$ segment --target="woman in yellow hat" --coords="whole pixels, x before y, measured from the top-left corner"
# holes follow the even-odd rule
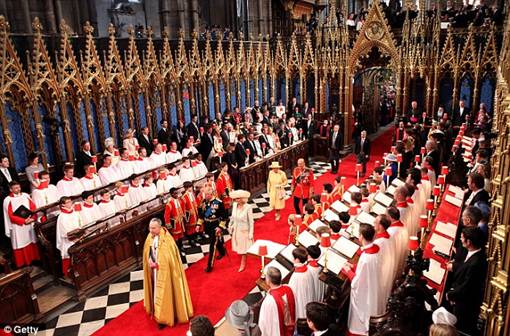
[[[284,189],[287,184],[287,177],[284,171],[282,171],[279,162],[273,161],[269,168],[271,170],[269,173],[267,185],[267,193],[269,194],[270,202],[270,207],[275,210],[275,216],[276,220],[280,220],[280,210],[284,208],[285,204],[285,189]]]

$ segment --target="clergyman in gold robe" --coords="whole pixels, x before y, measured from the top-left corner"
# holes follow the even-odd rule
[[[173,326],[179,323],[184,323],[189,321],[193,314],[193,310],[191,298],[187,281],[178,249],[174,239],[164,226],[159,218],[153,218],[149,224],[149,233],[145,242],[143,253],[144,287],[144,306],[147,313],[151,315],[160,326],[160,328],[166,325]]]

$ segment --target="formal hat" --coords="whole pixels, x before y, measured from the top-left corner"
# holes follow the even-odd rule
[[[229,196],[233,199],[244,198],[249,199],[251,194],[250,192],[243,190],[239,189],[241,190],[235,190],[231,192]]]
[[[227,310],[225,314],[226,319],[234,328],[239,329],[245,330],[249,336],[249,329],[253,321],[253,314],[248,305],[245,301],[241,300],[235,300],[230,306]]]
[[[444,308],[445,307],[441,307],[437,309],[432,313],[432,319],[435,325],[436,324],[446,324],[452,326],[456,324],[457,320],[456,316],[451,313]]]
[[[391,153],[386,155],[386,160],[388,161],[395,162],[397,161],[397,157],[393,154]]]
[[[105,147],[107,147],[111,145],[114,145],[114,139],[111,137],[108,138],[104,140],[106,141],[104,141]]]
[[[282,168],[278,161],[273,161],[269,167],[269,169],[280,168]]]

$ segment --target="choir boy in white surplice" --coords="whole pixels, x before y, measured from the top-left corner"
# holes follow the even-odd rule
[[[404,185],[397,187],[394,193],[394,198],[396,207],[400,213],[400,220],[406,227],[410,235],[415,235],[415,228],[412,216],[413,212],[412,205],[409,205],[407,201],[408,193],[408,188]]]
[[[181,179],[183,183],[187,181],[192,182],[196,179],[194,172],[190,164],[190,160],[186,159],[187,160],[184,160],[179,172],[180,179]]]
[[[176,142],[172,142],[170,146],[170,150],[168,151],[166,155],[166,159],[167,163],[173,163],[182,159],[182,155],[178,150],[178,146]]]
[[[133,155],[129,156],[129,151],[125,148],[121,148],[120,151],[121,158],[119,162],[117,164],[117,170],[119,178],[122,180],[129,178],[131,175],[135,173],[135,163],[134,156]]]
[[[198,152],[197,148],[193,145],[194,139],[193,141],[193,137],[189,137],[189,138],[185,145],[185,148],[183,148],[182,153],[182,157],[185,158],[189,156],[190,155],[194,155],[198,153]]]
[[[372,225],[361,223],[359,230],[359,234],[362,245],[362,253],[355,268],[348,263],[342,271],[351,281],[350,303],[348,317],[348,329],[349,333],[357,335],[368,335],[370,319],[370,317],[376,315],[381,290],[382,286],[379,280],[379,247],[373,241],[375,234],[375,230]]]
[[[39,208],[58,202],[58,192],[56,186],[50,183],[50,174],[46,171],[39,172],[40,185],[32,191],[32,198],[37,208]]]
[[[393,240],[395,244],[395,252],[394,256],[395,260],[395,271],[394,280],[398,279],[402,273],[404,269],[405,263],[408,253],[408,245],[409,235],[407,229],[404,224],[400,220],[400,213],[398,209],[394,207],[387,208],[387,214],[389,217],[391,222],[390,226],[387,230],[390,236],[390,240]]]
[[[305,248],[300,247],[293,250],[292,254],[294,259],[294,272],[291,276],[288,284],[294,294],[296,302],[296,320],[306,318],[306,304],[313,301],[315,297],[314,278],[313,280],[314,275],[308,268],[306,264],[308,258],[308,254]]]
[[[56,236],[56,248],[60,251],[62,258],[62,269],[64,276],[68,275],[70,264],[71,266],[71,261],[69,257],[68,250],[74,243],[68,236],[68,233],[81,228],[82,224],[80,213],[74,210],[72,201],[70,197],[62,197],[60,200],[60,213],[57,219]]]
[[[171,164],[170,166],[169,164],[169,170],[168,177],[170,188],[179,188],[183,186],[183,182],[177,172],[177,167],[176,169],[175,165]]]
[[[191,164],[195,178],[196,179],[200,179],[204,177],[205,177],[208,172],[208,170],[205,164],[202,160],[202,155],[199,153],[194,156]]]
[[[431,182],[427,173],[428,169],[426,168],[421,168],[421,184],[422,184],[425,196],[425,200],[429,199],[431,195],[432,191],[432,186]]]
[[[100,191],[101,200],[98,205],[101,210],[104,217],[105,218],[110,217],[116,214],[117,212],[115,204],[115,202],[111,200],[111,196],[109,191],[105,190]]]
[[[83,201],[80,213],[82,221],[82,225],[87,225],[98,221],[104,217],[104,215],[101,209],[94,201],[94,196],[92,192],[86,191],[82,193],[82,197]]]
[[[13,251],[14,260],[17,267],[29,266],[33,260],[39,260],[39,256],[36,237],[33,225],[37,217],[30,213],[36,211],[36,206],[28,194],[21,192],[21,187],[19,183],[13,180],[9,184],[10,194],[3,200],[3,211],[5,230],[6,236],[10,238]]]
[[[142,192],[143,190],[144,196],[144,202],[149,201],[155,199],[157,196],[157,189],[152,176],[151,174],[146,174],[144,178],[143,187]]]
[[[103,158],[103,166],[99,169],[98,174],[99,177],[103,185],[105,186],[117,181],[121,179],[120,178],[117,169],[112,163],[112,156],[108,155],[104,155]]]
[[[85,175],[80,179],[80,181],[85,191],[95,190],[96,189],[102,187],[102,183],[99,177],[96,173],[96,168],[93,164],[88,164],[84,166]]]
[[[157,194],[160,195],[170,192],[168,191],[173,187],[171,183],[171,181],[168,177],[168,172],[166,168],[160,168],[159,171],[158,179],[156,183]]]
[[[116,186],[116,193],[114,197],[114,201],[117,212],[120,212],[125,210],[131,207],[132,206],[130,197],[128,196],[129,186],[130,185],[126,185],[121,182],[117,182],[115,186]]]
[[[84,190],[80,180],[74,177],[74,166],[71,164],[66,164],[64,167],[64,177],[58,182],[56,186],[60,197],[67,196],[73,196],[80,195]]]
[[[139,204],[144,202],[145,200],[143,188],[141,182],[141,177],[137,176],[133,176],[130,182],[130,186],[128,190],[128,195],[130,199],[131,205],[134,206],[139,205]]]
[[[152,169],[152,162],[147,155],[147,149],[144,147],[140,147],[138,150],[138,157],[134,163],[134,166],[135,174],[141,174],[147,171]]]
[[[321,302],[323,301],[326,289],[326,283],[320,280],[319,277],[322,271],[322,267],[317,263],[321,255],[321,249],[316,245],[312,245],[307,247],[308,257],[308,262],[307,267],[308,265],[309,270],[313,275],[313,280],[314,284],[315,294],[313,301]]]
[[[162,145],[158,143],[158,144],[155,145],[154,150],[151,154],[149,158],[151,159],[152,163],[152,169],[155,169],[160,167],[166,164],[166,154],[162,149]]]
[[[378,216],[377,216],[374,222],[374,227],[376,231],[374,243],[381,248],[379,252],[380,256],[379,262],[380,274],[380,281],[382,286],[376,315],[381,315],[385,313],[389,296],[390,296],[394,281],[395,269],[395,241],[391,239],[387,230],[392,223],[388,215],[383,214]]]
[[[290,336],[294,335],[296,316],[295,298],[292,289],[288,286],[282,284],[282,278],[280,270],[274,267],[268,267],[266,271],[266,276],[265,281],[269,289],[261,305],[258,323],[262,336]]]

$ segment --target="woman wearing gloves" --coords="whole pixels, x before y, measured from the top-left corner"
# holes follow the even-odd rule
[[[247,251],[253,243],[253,233],[254,227],[253,210],[251,205],[247,204],[250,194],[248,191],[240,190],[235,190],[230,193],[230,196],[234,202],[232,208],[232,213],[228,231],[232,234],[232,250],[240,255],[241,255],[241,264],[238,272],[244,271],[246,264],[246,255]]]

